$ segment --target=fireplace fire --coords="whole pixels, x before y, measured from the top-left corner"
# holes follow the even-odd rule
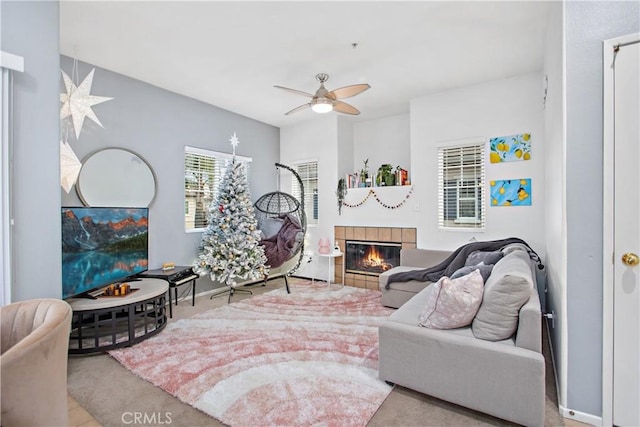
[[[352,273],[370,275],[377,275],[394,267],[400,265],[400,254],[401,244],[396,243],[368,242],[346,241],[346,273]]]

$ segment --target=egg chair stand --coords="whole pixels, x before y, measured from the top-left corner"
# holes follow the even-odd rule
[[[252,292],[249,290],[240,289],[234,288],[235,287],[229,285],[225,285],[228,289],[222,292],[214,294],[210,296],[210,300],[217,297],[225,295],[228,295],[228,303],[230,303],[232,298],[235,293],[239,293],[248,294],[252,295]]]
[[[300,201],[290,194],[280,191],[271,192],[263,195],[254,204],[255,213],[259,228],[266,235],[259,243],[265,247],[265,254],[268,260],[267,264],[272,268],[276,268],[297,257],[295,264],[282,274],[284,278],[286,290],[290,293],[288,278],[300,268],[304,255],[304,239],[307,229],[307,223],[304,204],[304,185],[297,171],[286,165],[275,162],[275,166],[278,171],[278,185],[280,169],[285,169],[291,172],[297,181],[300,189]],[[276,221],[281,226],[273,236],[266,236],[267,225],[273,225]],[[264,284],[269,279],[267,275],[264,279]],[[285,250],[281,250],[284,246]]]

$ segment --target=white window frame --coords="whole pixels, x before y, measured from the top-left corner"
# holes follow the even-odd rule
[[[212,158],[216,163],[220,162],[218,170],[214,172],[215,174],[211,197],[211,201],[216,200],[218,194],[219,186],[224,176],[227,165],[233,160],[234,155],[217,151],[188,146],[185,146],[183,163],[184,169],[184,214],[184,222],[185,232],[190,233],[203,232],[208,226],[200,227],[196,227],[188,228],[187,223],[187,216],[190,204],[190,198],[187,193],[188,191],[186,182],[187,172],[187,155],[197,155]],[[235,155],[235,160],[245,164],[247,169],[247,179],[249,175],[249,167],[253,158],[243,156]],[[210,210],[208,205],[204,207],[206,216]]]
[[[475,138],[467,140],[454,141],[437,146],[438,170],[438,228],[442,230],[461,231],[484,231],[486,224],[486,203],[487,199],[485,185],[485,162],[486,140],[482,138]],[[462,160],[457,164],[450,165],[447,169],[450,173],[446,174],[445,155],[449,151],[449,156],[456,155],[462,156],[471,154],[476,156],[476,164],[464,164]],[[445,200],[447,188],[456,192],[454,197],[456,213],[455,219],[448,219],[444,208],[450,204],[450,200]],[[464,216],[459,212],[463,209],[460,202],[474,200],[474,216]],[[466,192],[475,188],[473,197],[462,197],[461,193]],[[464,183],[475,180],[476,184],[469,185]],[[455,182],[455,186],[445,186],[450,182]],[[471,176],[468,175],[470,168],[473,173]],[[453,175],[447,180],[446,175]]]
[[[301,160],[291,163],[292,167],[300,176],[303,182],[305,197],[304,206],[307,219],[307,227],[314,227],[318,225],[320,219],[319,190],[319,181],[318,177],[319,173],[319,163],[318,159],[309,159],[305,160]],[[315,165],[315,187],[316,193],[314,199],[313,187],[310,183],[312,182],[312,178],[310,178],[303,173],[300,173],[300,167],[310,165]],[[292,174],[291,179],[291,194],[300,201],[299,187],[296,179]]]

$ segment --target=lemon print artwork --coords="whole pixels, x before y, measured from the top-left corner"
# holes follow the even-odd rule
[[[490,181],[490,192],[491,206],[529,206],[532,204],[531,191],[531,178],[522,179],[494,180]]]
[[[531,156],[531,134],[529,133],[515,135],[491,138],[489,142],[490,150],[489,158],[491,163],[496,163],[516,161],[530,160]]]

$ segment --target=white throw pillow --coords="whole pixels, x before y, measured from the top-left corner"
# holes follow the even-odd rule
[[[482,301],[484,283],[480,273],[477,269],[470,273],[453,280],[448,277],[444,276],[434,284],[424,309],[419,319],[420,326],[436,329],[450,329],[463,327],[471,324],[479,308]]]

